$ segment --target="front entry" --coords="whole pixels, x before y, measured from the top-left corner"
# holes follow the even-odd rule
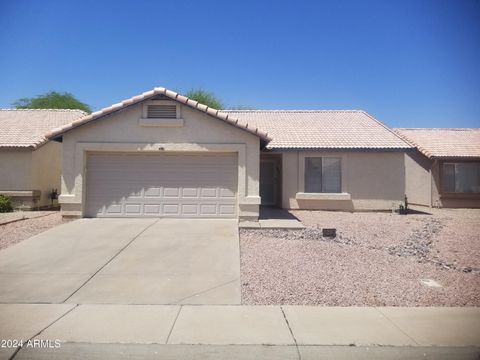
[[[261,204],[266,205],[273,206],[278,205],[279,201],[279,192],[280,188],[279,184],[280,174],[280,160],[276,157],[267,157],[260,160],[260,188]]]

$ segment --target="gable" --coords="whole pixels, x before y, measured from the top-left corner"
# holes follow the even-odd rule
[[[132,105],[119,111],[104,116],[101,120],[88,122],[62,135],[64,140],[79,142],[110,142],[139,143],[237,143],[253,142],[258,143],[259,138],[253,134],[231,125],[206,114],[174,101],[162,99],[153,99]],[[159,105],[176,105],[178,114],[176,118],[149,118],[145,116],[149,105]]]
[[[177,102],[184,106],[223,122],[228,125],[237,128],[254,135],[265,141],[271,140],[265,132],[255,127],[249,125],[217,110],[204,105],[170,90],[163,88],[156,88],[152,90],[123,101],[93,113],[78,120],[49,132],[47,136],[54,139],[59,138],[66,133],[92,122],[97,122],[101,121],[108,116],[123,112],[130,108],[140,104],[146,101],[167,100]]]

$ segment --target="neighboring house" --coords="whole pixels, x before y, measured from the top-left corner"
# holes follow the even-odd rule
[[[421,205],[437,207],[470,208],[480,208],[480,129],[396,129],[396,132],[418,149],[406,155],[406,193],[410,203]]]
[[[170,216],[175,217],[221,217],[254,220],[258,218],[260,203],[296,209],[390,210],[393,204],[403,201],[405,190],[405,152],[411,150],[411,146],[392,131],[363,111],[218,111],[164,88],[158,88],[96,112],[52,131],[48,136],[51,140],[62,141],[63,149],[62,188],[60,199],[63,214],[67,216],[106,217]]]
[[[47,207],[51,205],[51,200],[50,196],[52,189],[60,189],[62,147],[60,143],[48,141],[44,134],[53,129],[71,122],[86,115],[82,110],[32,110],[0,109],[0,193],[11,197],[15,207],[26,209],[41,207]]]

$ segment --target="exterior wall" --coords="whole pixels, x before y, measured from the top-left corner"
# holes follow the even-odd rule
[[[405,190],[405,168],[403,152],[326,152],[320,151],[314,152],[293,151],[282,153],[283,184],[282,191],[282,207],[290,209],[315,209],[338,210],[391,210],[393,205],[403,201]],[[342,194],[304,194],[304,168],[305,158],[310,156],[333,156],[341,158],[342,181]]]
[[[56,188],[60,191],[61,180],[61,158],[62,144],[50,141],[36,150],[0,150],[0,193],[3,191],[12,198],[15,207],[25,209],[50,206],[51,202],[49,196],[52,188]]]
[[[137,104],[104,118],[79,127],[63,135],[63,151],[62,194],[59,199],[62,204],[62,213],[66,216],[84,216],[85,161],[87,153],[92,151],[125,152],[148,152],[167,151],[177,152],[181,151],[194,152],[214,151],[219,152],[233,152],[238,154],[238,184],[239,214],[241,219],[254,219],[258,218],[260,198],[259,193],[259,138],[254,135],[184,105],[180,105],[180,116],[184,122],[177,122],[166,127],[150,126],[140,126],[144,104]]]
[[[29,148],[28,150],[0,150],[0,191],[17,190],[32,190],[32,173],[31,169],[32,165],[32,152]]]
[[[446,194],[442,192],[441,175],[441,168],[444,161],[459,162],[459,159],[454,159],[450,160],[443,160],[443,161],[437,160],[434,161],[432,167],[432,204],[434,207],[457,208],[480,208],[480,194]],[[480,159],[474,159],[474,161],[479,162]]]
[[[23,209],[30,209],[36,207],[38,204],[39,192],[32,187],[32,149],[19,149],[17,150],[0,150],[0,192],[10,197],[14,208]]]
[[[61,183],[62,148],[62,143],[51,141],[32,152],[32,185],[34,189],[40,191],[39,207],[51,206],[50,194],[52,189],[57,189],[60,193]]]
[[[426,206],[432,206],[432,177],[431,172],[433,161],[429,159],[422,154],[415,150],[416,151],[409,152],[405,154],[405,166],[406,188],[406,194],[408,198],[408,202],[411,204]]]

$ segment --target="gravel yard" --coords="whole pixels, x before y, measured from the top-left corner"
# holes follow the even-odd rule
[[[308,227],[304,230],[290,230],[244,229],[240,230],[241,252],[242,300],[243,304],[311,304],[338,306],[480,306],[480,210],[450,209],[431,210],[431,214],[410,214],[406,216],[384,213],[358,213],[315,211],[291,211]],[[321,228],[332,227],[337,228],[337,238],[321,238]],[[429,287],[421,283],[419,279],[432,279],[443,287]]]
[[[59,212],[50,212],[46,214],[37,214],[41,212],[29,212],[26,219],[5,224],[0,225],[0,250],[6,248],[44,231],[68,221],[69,220],[63,220]],[[34,213],[40,216],[34,217]],[[14,214],[13,212],[8,214]]]

